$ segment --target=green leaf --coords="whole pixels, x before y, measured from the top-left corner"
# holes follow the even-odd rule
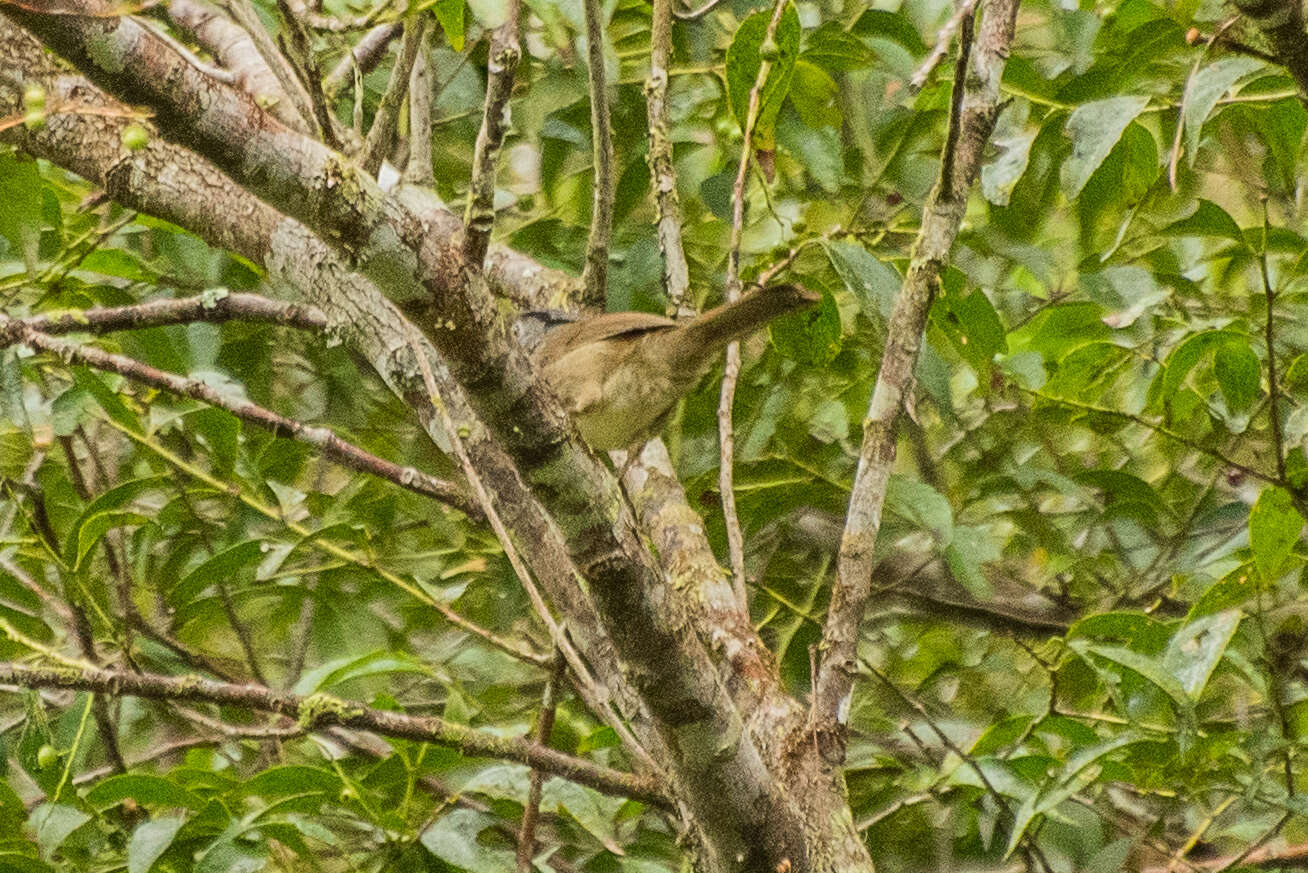
[[[218,579],[230,580],[242,569],[256,567],[263,555],[263,543],[259,540],[248,540],[216,553],[187,574],[168,594],[169,602],[176,606],[182,606],[190,602],[214,581]]]
[[[833,72],[859,69],[872,65],[876,59],[874,54],[858,37],[842,28],[838,22],[828,20],[806,35],[803,51],[800,56],[801,62],[806,61],[820,69]]]
[[[924,531],[931,533],[941,547],[947,546],[953,539],[953,512],[946,498],[929,485],[918,480],[896,474],[891,476],[887,488],[885,500],[886,509],[915,524]]]
[[[990,143],[994,151],[994,157],[982,166],[980,177],[981,192],[987,201],[997,206],[1005,206],[1009,204],[1012,193],[1028,166],[1032,146],[1040,132],[1039,128],[1014,124],[1011,129],[1001,132],[997,130]],[[1011,108],[1005,112],[1005,119],[1015,111]]]
[[[75,554],[71,555],[69,563],[76,569],[80,569],[87,555],[108,531],[120,527],[133,527],[150,522],[146,516],[130,511],[113,510],[98,513],[87,518],[79,525],[75,541],[70,539],[68,543],[70,547],[75,544]]]
[[[793,3],[787,3],[776,28],[774,40],[779,50],[779,55],[772,65],[760,94],[752,142],[756,149],[772,149],[774,142],[774,126],[780,108],[788,92],[799,50],[802,28]],[[764,42],[771,17],[771,10],[756,12],[741,23],[726,54],[726,76],[729,104],[742,131],[746,127],[751,91],[755,85],[761,66],[760,48]]]
[[[1160,658],[1145,655],[1132,649],[1095,643],[1079,638],[1068,642],[1069,647],[1084,657],[1091,655],[1132,671],[1161,690],[1181,709],[1189,708],[1190,699],[1184,687],[1169,671]]]
[[[1247,340],[1232,338],[1218,347],[1214,358],[1214,371],[1219,387],[1229,409],[1235,414],[1248,415],[1260,396],[1261,365],[1257,355]]]
[[[20,849],[19,851],[0,851],[0,873],[54,873],[54,868]]]
[[[368,676],[401,673],[433,674],[430,667],[402,653],[377,651],[360,656],[349,656],[332,660],[305,674],[295,686],[294,692],[301,695],[314,693],[351,680]]]
[[[788,154],[800,162],[806,172],[823,190],[834,194],[840,190],[844,175],[844,156],[839,132],[835,127],[815,126],[804,122],[795,111],[788,109],[781,114],[776,127],[777,142]]]
[[[281,765],[268,768],[245,782],[240,789],[242,795],[263,797],[270,800],[307,794],[337,794],[342,788],[342,778],[334,772],[326,769],[304,765]]]
[[[127,847],[127,873],[150,873],[155,863],[171,845],[175,836],[186,820],[179,818],[161,818],[141,823],[134,831]]]
[[[1144,96],[1124,96],[1109,98],[1082,105],[1072,112],[1065,127],[1073,146],[1073,153],[1065,162],[1061,170],[1062,188],[1070,200],[1078,195],[1120,138],[1125,129],[1147,106],[1148,98]]]
[[[26,260],[35,258],[37,240],[43,223],[42,200],[43,183],[35,160],[10,152],[0,152],[0,237],[8,242],[10,251]]]
[[[129,432],[138,434],[142,432],[138,419],[126,406],[117,393],[109,389],[100,378],[89,370],[80,367],[73,370],[75,383],[88,392],[111,418]]]
[[[898,45],[916,58],[926,54],[927,48],[919,33],[912,25],[906,15],[878,9],[869,9],[862,13],[851,29],[851,33],[861,36],[884,38]]]
[[[803,124],[810,128],[839,128],[843,118],[838,100],[839,89],[836,83],[826,71],[815,64],[801,58],[795,65],[789,93],[790,100]],[[830,132],[838,135],[838,130]]]
[[[1166,236],[1206,236],[1219,237],[1232,240],[1242,248],[1246,248],[1244,235],[1238,224],[1223,208],[1209,200],[1200,198],[1196,209],[1191,215],[1163,227],[1159,232]]]
[[[1197,618],[1226,610],[1244,603],[1257,594],[1257,588],[1253,581],[1255,569],[1253,565],[1247,563],[1239,566],[1212,584],[1191,607],[1186,620],[1191,621]]]
[[[994,356],[1007,351],[1007,336],[998,314],[984,292],[979,289],[966,296],[947,294],[938,297],[937,306],[942,314],[935,320],[942,326],[961,356],[983,377],[989,372]]]
[[[1184,126],[1185,157],[1188,166],[1193,166],[1198,149],[1202,127],[1219,100],[1237,81],[1249,73],[1266,65],[1262,60],[1246,56],[1232,55],[1220,59],[1201,69],[1187,81],[1182,115]]]
[[[1017,810],[1013,827],[1005,852],[1005,857],[1011,855],[1023,838],[1032,821],[1038,816],[1049,812],[1094,779],[1095,774],[1084,771],[1112,752],[1141,740],[1141,736],[1133,731],[1127,731],[1097,745],[1083,750],[1072,757],[1058,774],[1054,786],[1030,796]]]
[[[1192,335],[1176,346],[1168,356],[1150,391],[1151,398],[1166,405],[1177,392],[1186,377],[1205,355],[1225,343],[1239,339],[1239,335],[1227,331],[1209,330]]]
[[[51,856],[71,833],[92,819],[89,814],[71,805],[44,803],[31,814],[29,825],[33,829],[36,841],[47,858]]]
[[[516,869],[514,853],[506,849],[488,846],[478,840],[479,833],[489,827],[498,827],[498,820],[486,814],[470,809],[456,809],[435,822],[421,834],[420,842],[433,855],[451,865],[473,873],[510,873]]]
[[[827,364],[840,352],[842,335],[839,308],[831,294],[824,292],[820,303],[803,311],[778,318],[769,325],[769,333],[771,342],[783,356],[811,366],[821,366]]]
[[[452,49],[457,52],[461,52],[464,48],[465,36],[465,0],[438,0],[431,9],[443,30]]]
[[[1163,665],[1177,680],[1192,700],[1199,699],[1213,671],[1225,652],[1238,627],[1241,617],[1239,610],[1231,609],[1222,612],[1201,617],[1188,622],[1174,635],[1164,656]]]
[[[871,318],[878,314],[884,319],[888,319],[893,309],[895,299],[902,284],[902,278],[896,270],[873,255],[859,243],[849,240],[836,240],[826,244],[825,249],[833,266],[847,287],[858,299],[864,314]]]
[[[106,778],[95,785],[85,796],[86,802],[98,811],[103,811],[129,798],[141,806],[158,806],[188,808],[197,810],[203,807],[204,801],[193,793],[165,777],[144,773],[124,773]]]
[[[1292,498],[1284,489],[1269,487],[1262,492],[1249,514],[1249,536],[1255,564],[1265,581],[1270,585],[1278,578],[1283,564],[1298,540],[1304,524],[1304,519],[1295,506]]]

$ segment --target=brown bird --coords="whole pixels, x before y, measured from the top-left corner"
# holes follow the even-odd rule
[[[544,376],[572,416],[582,437],[595,450],[630,449],[659,433],[665,417],[682,395],[695,386],[728,343],[747,337],[776,317],[809,307],[821,297],[797,285],[780,285],[752,290],[734,302],[725,304],[684,322],[639,312],[608,313],[553,327],[544,336],[533,355]]]

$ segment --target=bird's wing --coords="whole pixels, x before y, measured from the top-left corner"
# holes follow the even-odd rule
[[[676,328],[678,323],[665,317],[647,313],[633,312],[618,312],[605,314],[551,328],[546,334],[536,352],[536,359],[544,365],[558,360],[570,352],[589,344],[626,336],[634,337],[640,334]]]

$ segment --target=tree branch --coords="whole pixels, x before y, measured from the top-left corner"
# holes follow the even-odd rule
[[[727,535],[729,556],[735,593],[742,609],[748,610],[748,595],[745,576],[743,535],[736,507],[734,487],[734,429],[733,416],[734,398],[741,366],[739,342],[732,342],[727,347],[717,415],[720,447],[719,487]],[[773,60],[762,58],[755,81],[750,91],[737,173],[733,186],[733,206],[725,294],[727,302],[735,302],[741,295],[740,264],[740,249],[742,244],[746,187],[753,151],[752,147],[754,130],[760,109],[762,91],[773,66]],[[764,43],[774,42],[777,27],[789,0],[775,0],[773,12],[767,26]]]
[[[614,186],[612,130],[605,71],[603,5],[600,0],[582,0],[587,39],[587,59],[594,172],[592,211],[583,278],[585,300],[592,305],[601,306],[606,299],[607,271],[611,233]]]
[[[451,506],[476,519],[483,517],[480,509],[461,487],[410,467],[404,467],[374,455],[342,439],[327,428],[310,426],[250,402],[229,396],[205,383],[163,371],[127,357],[103,351],[95,346],[72,343],[47,336],[18,321],[0,315],[0,348],[19,343],[95,369],[119,374],[139,383],[145,384],[225,410],[243,421],[281,437],[294,439],[317,448],[323,455],[350,469],[372,475]]]
[[[386,91],[379,102],[358,160],[361,167],[372,176],[376,176],[393,143],[400,112],[406,100],[412,71],[419,52],[425,43],[427,16],[418,14],[406,21],[399,54],[394,63]]]
[[[303,696],[252,685],[239,685],[189,676],[176,677],[90,668],[38,668],[0,661],[0,683],[30,688],[67,688],[119,696],[231,706],[273,713],[295,718],[306,731],[338,726],[366,730],[385,736],[431,743],[459,750],[469,756],[507,760],[529,765],[613,796],[625,797],[665,809],[672,808],[668,797],[653,780],[618,771],[552,749],[535,742],[506,738],[431,716],[416,716],[363,706],[325,695]]]
[[[846,704],[855,677],[858,631],[870,592],[876,539],[887,485],[896,454],[897,421],[910,387],[926,318],[966,209],[968,194],[999,111],[1000,81],[1015,27],[1018,0],[992,0],[984,8],[976,50],[969,52],[971,18],[963,19],[960,56],[954,83],[954,110],[939,179],[926,204],[919,233],[912,252],[908,272],[895,303],[876,384],[864,424],[864,436],[840,550],[838,571],[821,643],[822,660],[816,682],[811,729],[833,736],[843,750],[843,730],[848,711]]]
[[[663,257],[663,272],[665,291],[671,304],[680,311],[689,283],[688,271],[681,234],[681,221],[670,131],[670,110],[668,98],[672,44],[672,8],[675,0],[654,0],[651,15],[650,73],[645,85],[649,131],[649,152],[647,157],[651,174],[651,184],[657,215],[656,223],[659,242]]]
[[[1305,33],[1303,10],[1297,0],[1235,0],[1236,8],[1262,31],[1279,63],[1283,64],[1298,86],[1301,100],[1308,99],[1308,37]]]
[[[494,197],[499,152],[510,120],[508,105],[513,90],[520,53],[518,30],[520,0],[509,0],[506,20],[493,32],[488,57],[486,92],[482,121],[475,144],[472,172],[464,218],[465,232],[462,253],[465,262],[479,270],[484,262],[495,220]]]

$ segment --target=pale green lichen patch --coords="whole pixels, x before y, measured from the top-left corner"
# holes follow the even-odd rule
[[[87,40],[86,49],[87,55],[98,68],[108,73],[119,74],[123,72],[127,64],[125,57],[134,46],[124,46],[120,43],[123,38],[120,28],[93,37]]]
[[[297,720],[300,727],[307,730],[321,723],[344,723],[353,717],[362,714],[363,708],[336,697],[322,693],[310,695],[302,700],[298,709]]]

